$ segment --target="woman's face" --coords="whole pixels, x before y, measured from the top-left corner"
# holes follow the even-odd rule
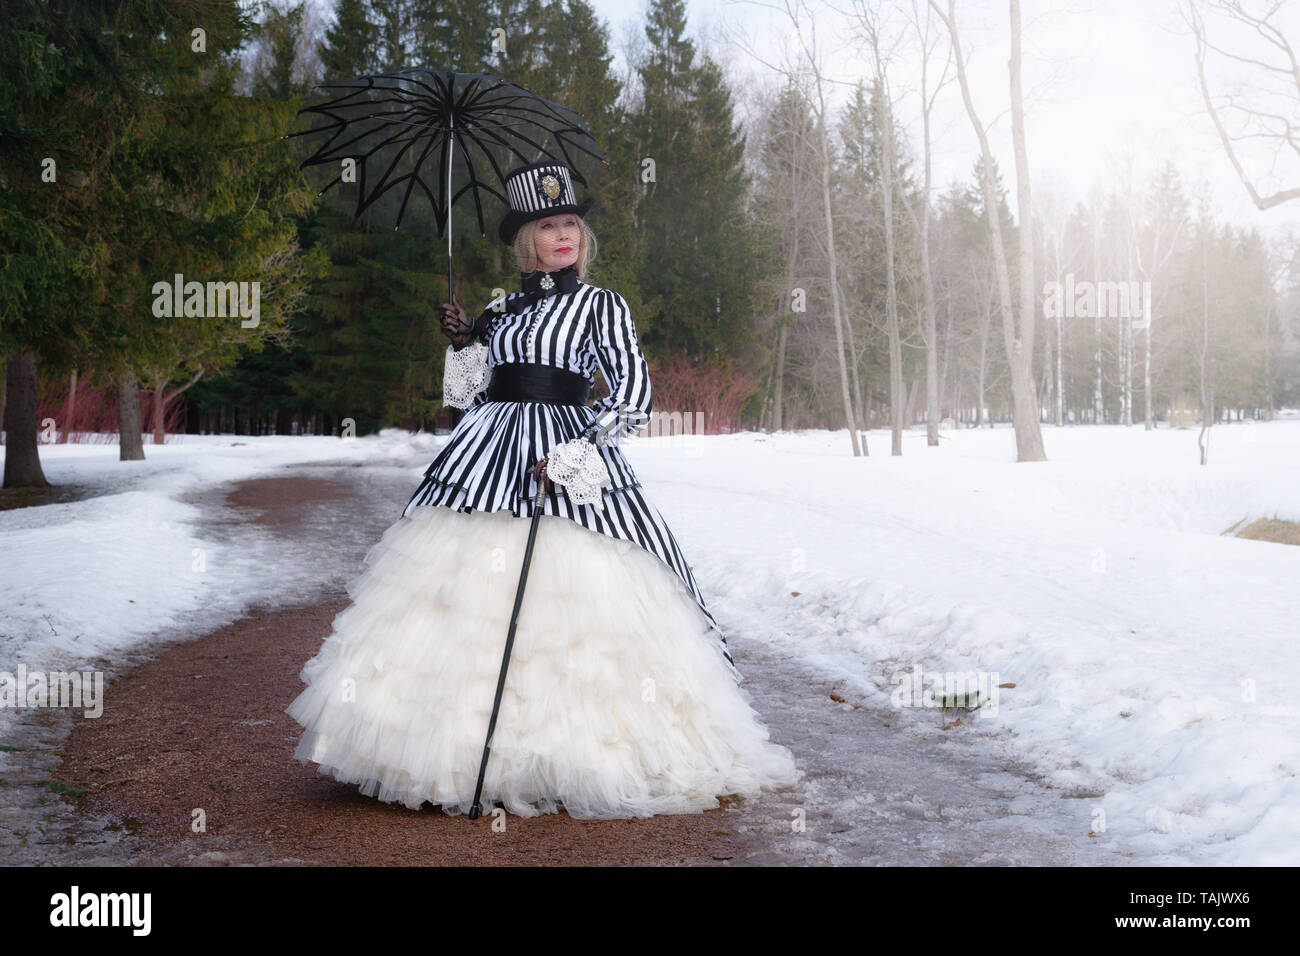
[[[577,215],[568,213],[548,217],[538,220],[534,235],[534,249],[538,259],[538,267],[544,271],[554,271],[576,263],[578,256],[580,233]]]

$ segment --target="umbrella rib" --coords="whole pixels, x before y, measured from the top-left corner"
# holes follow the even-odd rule
[[[410,176],[411,181],[408,186],[398,211],[396,222],[394,226],[395,230],[399,227],[413,189],[416,182],[420,182],[421,186],[425,186],[418,176],[420,167],[429,151],[435,144],[434,138],[430,136],[429,141],[419,159],[415,161],[413,170]]]
[[[368,137],[383,131],[382,129],[364,129],[354,137],[341,143],[333,150],[327,154],[325,148],[330,147],[337,135],[313,156],[308,164],[315,165],[332,161],[342,156],[353,156],[357,151],[349,149],[345,152],[339,152]],[[367,157],[384,148],[399,143],[413,143],[419,140],[421,134],[415,134],[403,139],[404,127],[384,141],[368,147],[362,155]],[[439,130],[429,130],[430,139],[436,139]]]
[[[469,181],[463,189],[450,199],[449,203],[454,204],[455,200],[464,194],[465,190],[472,189],[477,219],[481,235],[486,233],[486,227],[483,220],[483,212],[478,190],[479,185],[470,154],[463,142],[463,138],[457,138],[454,142],[461,152],[466,168],[469,172]],[[483,187],[504,200],[504,198],[484,182]],[[500,176],[500,172],[490,154],[488,154],[490,163]],[[469,140],[477,143],[477,139],[470,135]]]
[[[358,214],[376,201],[379,197],[403,181],[406,176],[401,176],[391,182],[387,180],[401,159],[403,150],[396,150],[392,161],[382,175],[379,182],[376,186],[373,195],[358,208]],[[375,147],[365,156],[366,160],[377,151],[397,139],[395,136],[390,142]],[[418,170],[418,163],[415,169]],[[433,141],[431,137],[431,145]]]
[[[535,150],[553,160],[556,158],[551,151],[519,132],[512,130],[505,130],[529,145]],[[491,130],[484,131],[485,138],[490,138],[517,155],[522,160],[528,160],[524,153]],[[603,162],[603,157],[598,154],[592,152],[579,144],[566,144],[561,137],[557,137],[557,141],[564,145],[573,145]],[[573,171],[585,185],[586,180],[574,169]],[[564,157],[568,160],[568,151],[562,150]],[[573,162],[567,164],[573,167]]]
[[[606,162],[580,113],[488,73],[465,73],[409,67],[353,80],[316,84],[333,98],[298,110],[322,117],[323,121],[309,129],[288,134],[285,138],[320,134],[326,138],[300,166],[322,166],[343,158],[359,159],[360,171],[356,212],[357,217],[401,189],[394,228],[398,228],[411,207],[417,185],[435,213],[439,236],[447,229],[447,214],[470,193],[479,230],[485,232],[486,195],[510,206],[504,187],[507,165],[517,160],[527,163],[538,157],[568,163],[575,182],[588,182],[572,161],[583,156]],[[454,191],[447,180],[457,154],[461,157],[468,179]],[[427,175],[433,165],[438,169],[439,183],[432,187]],[[339,186],[344,177],[337,174],[320,194]],[[494,176],[479,177],[485,159]],[[428,161],[433,149],[438,149],[438,163]],[[409,171],[397,174],[399,164]],[[422,137],[427,141],[416,151]]]

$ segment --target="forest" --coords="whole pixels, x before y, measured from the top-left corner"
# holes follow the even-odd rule
[[[616,59],[610,28],[584,0],[452,5],[421,0],[340,0],[331,7],[182,0],[165,4],[6,4],[0,16],[0,345],[7,486],[42,484],[41,443],[112,440],[130,460],[173,434],[369,434],[385,428],[445,431],[461,414],[441,404],[446,245],[419,236],[378,230],[316,193],[287,134],[304,126],[298,110],[324,98],[318,84],[417,65],[495,75],[580,112],[606,156],[590,223],[600,241],[589,279],[626,297],[654,375],[655,411],[714,434],[744,430],[846,429],[854,454],[868,454],[866,430],[889,428],[892,454],[903,453],[902,434],[1014,424],[1019,460],[1044,458],[1039,423],[1203,427],[1300,404],[1300,266],[1295,243],[1225,219],[1196,173],[1165,156],[1148,178],[1121,167],[1098,183],[1030,190],[1020,86],[1018,4],[1013,3],[1010,113],[1017,168],[999,169],[987,140],[1008,131],[988,124],[1002,104],[972,102],[963,68],[974,49],[951,2],[855,3],[846,15],[862,68],[851,86],[828,76],[802,6],[790,10],[790,61],[765,65],[765,83],[733,84],[718,52],[692,38],[684,0],[652,0],[640,33]],[[474,311],[519,280],[513,254],[464,215],[455,220],[457,297]],[[175,277],[259,285],[259,321],[155,313],[152,288]],[[965,177],[939,183],[932,171],[932,111],[941,99],[964,103],[972,122],[956,133],[981,147]],[[1187,5],[1199,57],[1219,52],[1200,18],[1235,16],[1232,4]],[[1115,310],[1115,287],[1138,293]]]

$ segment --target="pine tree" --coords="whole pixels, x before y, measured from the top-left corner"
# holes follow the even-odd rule
[[[283,100],[305,95],[310,84],[293,80],[298,46],[301,40],[304,3],[299,3],[282,10],[268,5],[264,22],[258,26],[257,36],[265,45],[265,70],[256,73],[252,89],[253,95]]]
[[[632,126],[639,162],[644,163],[643,193],[636,210],[641,282],[646,311],[639,326],[646,342],[660,350],[684,353],[697,361],[724,362],[750,345],[749,321],[755,305],[762,241],[747,213],[750,178],[742,162],[746,138],[734,128],[732,102],[718,66],[706,57],[696,65],[694,45],[686,35],[684,0],[654,0],[647,24],[648,58],[639,68],[643,99]]]
[[[320,50],[324,81],[348,80],[373,72],[375,64],[375,46],[379,31],[368,15],[367,0],[339,0],[332,23],[327,29]]]

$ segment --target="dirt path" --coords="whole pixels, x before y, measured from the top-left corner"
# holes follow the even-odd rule
[[[426,804],[420,812],[375,800],[292,758],[301,729],[283,710],[302,688],[297,672],[328,634],[366,550],[398,515],[411,485],[409,474],[334,464],[295,468],[288,477],[253,480],[203,493],[208,536],[237,548],[251,526],[283,543],[284,576],[297,580],[287,562],[309,565],[319,586],[296,597],[301,606],[262,609],[202,637],[166,646],[115,669],[103,716],[91,721],[43,711],[26,726],[23,754],[7,754],[10,807],[0,809],[0,848],[17,862],[309,865],[618,865],[622,864],[1087,865],[1133,863],[1103,836],[1088,835],[1093,794],[1055,791],[1026,768],[999,758],[975,736],[940,732],[931,714],[883,710],[829,696],[850,693],[783,636],[730,630],[728,637],[752,701],[776,740],[790,748],[807,776],[799,788],[746,803],[725,800],[716,811],[621,821],[579,821],[560,813],[525,819],[508,815],[503,833],[493,828],[493,818],[450,817]],[[85,794],[58,798],[47,789],[47,777]],[[205,830],[194,830],[195,811],[202,811]]]
[[[108,820],[126,839],[116,853],[138,862],[375,865],[528,865],[715,864],[736,858],[735,838],[727,831],[729,809],[622,821],[577,821],[562,813],[524,819],[508,815],[503,833],[493,827],[494,818],[450,817],[427,805],[420,812],[375,800],[292,758],[301,729],[283,710],[302,688],[297,672],[329,633],[333,617],[347,605],[346,595],[311,606],[257,612],[196,640],[175,645],[120,675],[111,688],[111,704],[99,719],[77,721],[65,743],[54,777],[85,794],[76,803],[85,819]],[[226,499],[229,506],[262,511],[251,519],[291,534],[316,508],[351,495],[347,485],[297,477],[243,481]],[[195,833],[194,819],[201,811],[205,829]]]

